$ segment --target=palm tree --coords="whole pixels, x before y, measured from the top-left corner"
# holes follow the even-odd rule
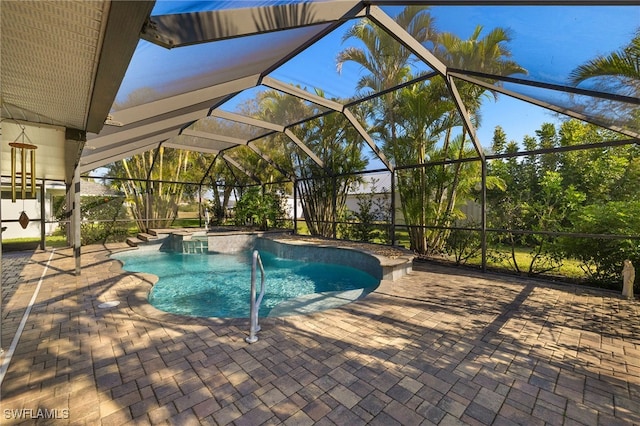
[[[193,182],[201,179],[207,166],[212,160],[212,156],[208,154],[190,152],[185,150],[160,147],[142,154],[137,154],[131,157],[112,164],[108,167],[110,176],[123,177],[119,189],[124,192],[131,207],[131,212],[140,230],[144,232],[151,228],[167,228],[177,215],[178,205],[184,201],[192,198],[195,192],[195,186],[178,183],[180,181],[189,181]]]
[[[640,28],[629,44],[619,51],[613,52],[606,56],[599,56],[579,66],[570,73],[569,81],[576,86],[588,80],[593,80],[597,89],[614,93],[618,93],[629,96],[640,97]],[[600,112],[607,117],[617,115],[621,124],[637,132],[640,121],[640,114],[635,106],[620,102],[615,102],[602,99],[597,99],[582,108],[586,110],[590,110],[592,114],[596,112]]]
[[[449,67],[504,76],[528,73],[525,69],[511,59],[511,53],[507,46],[511,39],[508,30],[501,28],[495,28],[482,37],[483,27],[478,24],[469,39],[464,40],[451,33],[440,33],[434,54]],[[473,186],[469,180],[476,180],[476,175],[470,172],[477,167],[469,163],[457,163],[453,165],[441,165],[441,173],[449,173],[449,179],[440,179],[433,198],[437,204],[433,223],[444,228],[448,227],[456,216],[455,210],[458,198],[468,196]],[[454,137],[453,128],[463,126],[457,111],[449,101],[450,108],[447,112],[449,127],[445,134],[444,145],[441,158],[455,158],[459,159],[472,154],[472,150],[467,148],[468,142],[466,128],[462,127],[462,134]],[[469,113],[473,124],[478,127],[481,121],[480,112],[483,98],[490,94],[484,87],[459,80],[456,85],[466,109]],[[444,230],[435,234],[431,245],[434,250],[441,250],[449,232]],[[499,83],[495,79],[494,84]]]
[[[357,91],[367,90],[377,93],[394,87],[411,79],[411,52],[387,32],[367,19],[362,19],[347,31],[343,38],[343,42],[353,38],[357,39],[364,44],[364,48],[356,47],[348,47],[339,53],[337,57],[337,68],[339,73],[346,62],[354,62],[369,73],[361,77],[356,87]],[[395,19],[398,24],[407,30],[412,37],[421,43],[436,42],[436,33],[432,17],[429,13],[428,7],[420,6],[408,6],[401,11]],[[391,144],[396,139],[395,94],[391,92],[384,95],[375,106],[380,117],[384,117],[385,126],[389,133]]]
[[[510,59],[511,53],[507,45],[512,39],[508,30],[500,27],[495,28],[480,39],[484,27],[478,24],[469,39],[463,40],[451,33],[441,33],[438,37],[438,45],[433,53],[450,68],[464,69],[478,71],[490,74],[505,76],[517,73],[526,73],[525,69]]]
[[[470,155],[465,128],[459,136],[452,131],[463,125],[443,79],[437,77],[426,83],[383,95],[377,109],[377,131],[383,141],[384,152],[399,165],[421,164],[430,159],[459,158]],[[398,186],[405,220],[410,227],[411,248],[421,253],[442,248],[447,233],[430,232],[426,234],[422,227],[428,223],[447,226],[451,223],[457,198],[464,195],[462,189],[472,187],[464,179],[473,179],[470,166],[459,163],[442,167],[437,171],[422,168],[398,173]],[[426,7],[406,7],[396,18],[397,22],[422,44],[432,44],[437,57],[450,67],[503,75],[527,72],[510,58],[510,52],[506,45],[510,40],[509,32],[498,27],[481,38],[483,28],[479,25],[468,40],[462,40],[453,34],[436,32],[433,20]],[[359,81],[357,90],[369,89],[375,92],[391,88],[411,78],[410,52],[387,33],[363,19],[345,35],[344,40],[354,37],[363,42],[365,48],[347,48],[338,55],[338,70],[347,61],[355,62],[368,72]],[[479,123],[479,111],[483,96],[488,93],[485,88],[460,81],[457,86],[463,101],[475,124]],[[435,148],[442,137],[445,141],[440,149]]]
[[[282,136],[274,136],[272,142],[277,142],[277,147],[261,145],[261,149],[269,154],[271,158],[285,165],[285,170],[289,170],[299,178],[298,187],[300,192],[304,216],[310,232],[314,235],[333,236],[333,223],[336,219],[336,213],[345,209],[347,193],[357,179],[353,173],[362,170],[367,164],[362,152],[363,140],[342,114],[331,113],[292,127],[292,130],[323,163],[324,169],[320,167],[287,138]],[[269,121],[278,123],[298,121],[302,117],[314,115],[312,109],[298,98],[282,94],[274,90],[268,90],[261,95],[257,117]],[[325,97],[324,91],[316,90],[315,95]]]
[[[441,79],[435,79],[435,81],[421,82],[402,89],[398,92],[399,105],[397,109],[399,136],[394,142],[385,145],[385,149],[398,164],[413,165],[423,163],[431,159],[435,151],[435,147],[442,135],[449,127],[447,120],[447,113],[452,107],[451,103],[441,97],[443,83]],[[422,227],[431,221],[435,216],[434,206],[436,205],[433,188],[441,183],[442,175],[422,167],[399,171],[397,176],[403,216],[409,228],[411,248],[420,253],[425,253],[432,244],[431,231],[427,231]]]
[[[343,42],[353,38],[362,42],[365,48],[347,47],[337,55],[337,66],[339,73],[346,62],[353,62],[366,71],[355,88],[360,91],[365,90],[376,93],[390,89],[412,78],[411,67],[412,56],[410,51],[383,29],[366,19],[362,19],[343,36]],[[382,149],[395,164],[415,163],[415,152],[405,147],[407,144],[406,137],[398,132],[402,132],[398,110],[400,105],[397,92],[388,92],[372,104],[372,114],[376,123],[374,130],[383,143]],[[395,18],[396,22],[420,43],[435,43],[437,37],[432,17],[429,13],[428,7],[407,6]],[[402,200],[401,206],[407,225],[424,224],[422,206],[416,209],[411,201],[418,197],[410,190],[416,188],[407,180],[399,179],[398,189]],[[424,233],[422,228],[409,228],[411,248],[422,253],[424,246]]]
[[[632,88],[636,95],[640,92],[640,28],[634,37],[628,45],[621,50],[610,54],[606,56],[599,56],[576,68],[570,75],[570,83],[576,85],[593,78],[601,78],[612,77],[619,80],[622,84]]]
[[[448,68],[476,71],[501,76],[507,76],[515,74],[527,74],[526,70],[511,59],[511,53],[507,46],[511,39],[508,30],[499,27],[492,30],[480,39],[484,27],[478,24],[469,39],[464,40],[451,33],[441,33],[438,37],[438,43],[434,53]],[[487,95],[487,90],[480,86],[459,80],[457,86],[467,111],[473,115],[477,115],[481,105],[483,96]],[[498,80],[493,80],[492,83],[499,84]]]
[[[369,89],[374,92],[379,92],[393,87],[409,79],[411,74],[410,63],[411,52],[383,29],[375,25],[367,19],[362,19],[347,31],[343,37],[343,42],[353,38],[357,39],[363,43],[366,48],[348,47],[337,55],[337,68],[340,73],[345,62],[354,62],[370,73],[361,77],[356,90]],[[408,6],[395,18],[396,22],[408,31],[411,36],[421,43],[436,42],[436,33],[432,18],[428,11],[428,7],[420,6]]]

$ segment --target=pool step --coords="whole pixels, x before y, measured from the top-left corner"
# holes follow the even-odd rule
[[[177,230],[175,229],[148,229],[147,233],[153,236],[160,237],[167,236],[171,234]]]
[[[208,253],[208,241],[205,239],[193,239],[191,240],[182,240],[182,249],[183,253]]]
[[[137,235],[137,239],[148,242],[153,240],[157,240],[158,238],[159,237],[155,234],[147,233],[138,233]]]
[[[129,246],[134,247],[139,247],[137,246],[144,243],[144,241],[136,237],[128,237],[126,240],[126,242]]]
[[[174,250],[180,251],[181,248],[183,253],[208,253],[208,238],[204,235],[193,236],[193,230],[167,229],[150,229],[145,232],[140,232],[134,237],[130,237],[126,239],[126,243],[132,247],[161,244],[164,246],[165,242],[169,242],[172,246]],[[174,242],[171,242],[168,238],[172,235],[179,238]]]
[[[154,234],[141,232],[134,237],[130,237],[126,239],[126,242],[129,246],[136,247],[147,244],[155,244],[159,243],[169,235],[158,234]]]

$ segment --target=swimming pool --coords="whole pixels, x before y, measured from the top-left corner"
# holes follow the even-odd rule
[[[159,279],[149,294],[149,302],[158,309],[175,314],[204,317],[236,318],[249,316],[251,251],[234,254],[191,254],[145,250],[122,252],[111,256],[123,262],[125,271],[155,274]],[[356,268],[333,264],[308,262],[279,258],[267,251],[260,252],[266,275],[266,292],[258,315],[265,317],[273,309],[283,302],[310,294],[361,289],[372,292],[381,281]]]

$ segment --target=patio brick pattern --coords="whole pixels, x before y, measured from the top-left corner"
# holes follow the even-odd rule
[[[395,282],[383,282],[378,290],[357,302],[312,315],[262,319],[258,343],[247,345],[248,320],[193,319],[160,313],[140,299],[153,280],[147,275],[125,273],[108,255],[123,245],[82,247],[82,276],[73,276],[74,261],[71,249],[56,249],[2,385],[2,424],[33,424],[33,419],[17,419],[15,414],[36,414],[37,410],[68,410],[66,418],[55,419],[55,424],[124,425],[128,424],[341,425],[479,425],[595,425],[640,424],[640,304],[606,291],[444,267],[428,263],[416,263],[413,273]],[[6,351],[51,254],[50,250],[3,256],[2,345]],[[101,309],[97,306],[104,301],[121,301],[116,308]],[[52,420],[40,419],[37,424],[50,424]]]

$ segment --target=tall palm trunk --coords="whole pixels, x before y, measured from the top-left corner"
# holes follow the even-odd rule
[[[452,182],[447,193],[447,201],[446,206],[440,219],[440,225],[447,228],[452,225],[452,215],[456,202],[458,187],[460,180],[460,176],[463,165],[460,161],[454,165],[454,173]],[[447,239],[451,231],[449,230],[444,230],[438,233],[438,239],[434,243],[435,248],[439,250],[443,250]],[[464,153],[464,149],[466,137],[466,130],[463,129],[460,146],[458,153],[457,159],[462,159]]]

